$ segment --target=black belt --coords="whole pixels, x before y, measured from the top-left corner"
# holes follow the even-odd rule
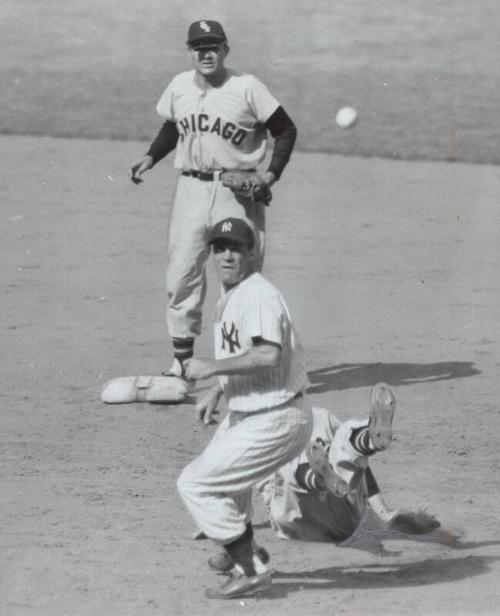
[[[219,180],[221,175],[226,169],[222,169],[213,171],[203,171],[193,169],[189,170],[182,170],[181,175],[190,177],[194,177],[202,181],[210,181]],[[250,169],[245,171],[250,171],[254,172],[256,169]]]
[[[214,181],[214,179],[218,180],[223,170],[219,170],[214,172],[194,170],[182,171],[181,175],[190,177],[194,177],[202,181]]]

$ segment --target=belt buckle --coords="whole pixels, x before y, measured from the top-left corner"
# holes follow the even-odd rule
[[[192,170],[184,170],[181,174],[196,178],[202,181],[220,181],[222,173],[223,173],[224,169],[220,169],[212,171],[200,170],[190,169]]]

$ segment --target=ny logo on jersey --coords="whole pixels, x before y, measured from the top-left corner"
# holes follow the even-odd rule
[[[206,33],[211,32],[211,28],[210,27],[205,21],[201,21],[199,25],[200,25],[200,29],[201,27]]]
[[[229,353],[235,353],[236,348],[241,349],[238,336],[238,330],[233,322],[231,325],[231,329],[228,331],[225,321],[221,329],[222,337],[222,349],[226,351],[226,343],[227,341]]]
[[[230,232],[232,228],[232,223],[230,222],[227,222],[223,223],[221,230],[223,232]]]

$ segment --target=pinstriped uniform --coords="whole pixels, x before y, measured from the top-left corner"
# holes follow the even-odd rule
[[[222,544],[229,543],[243,534],[252,515],[251,488],[301,453],[310,439],[312,427],[311,407],[303,392],[308,384],[303,352],[294,330],[288,308],[276,288],[256,272],[247,278],[221,298],[216,310],[215,329],[216,358],[229,357],[245,353],[252,345],[252,338],[260,338],[281,347],[281,358],[278,366],[259,370],[258,374],[224,376],[221,380],[229,411],[204,452],[185,468],[178,481],[179,492],[198,527],[210,538]]]
[[[282,360],[275,368],[261,368],[258,372],[246,375],[224,376],[220,377],[229,409],[237,411],[252,411],[277,406],[286,402],[298,392],[305,390],[309,384],[305,366],[304,353],[293,327],[290,314],[283,298],[277,289],[259,273],[254,273],[239,284],[220,300],[215,312],[215,355],[217,360],[242,354],[252,347],[252,338],[258,337],[280,346],[282,351]]]

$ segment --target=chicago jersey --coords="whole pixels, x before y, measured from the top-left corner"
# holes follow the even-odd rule
[[[254,76],[249,74],[241,74],[228,69],[225,81],[221,86],[204,89],[197,84],[194,70],[183,72],[174,77],[158,102],[157,111],[165,120],[175,122],[179,133],[174,164],[177,169],[211,170],[216,169],[254,169],[264,159],[267,143],[266,128],[264,124],[279,106],[279,102],[275,99],[264,84]]]

